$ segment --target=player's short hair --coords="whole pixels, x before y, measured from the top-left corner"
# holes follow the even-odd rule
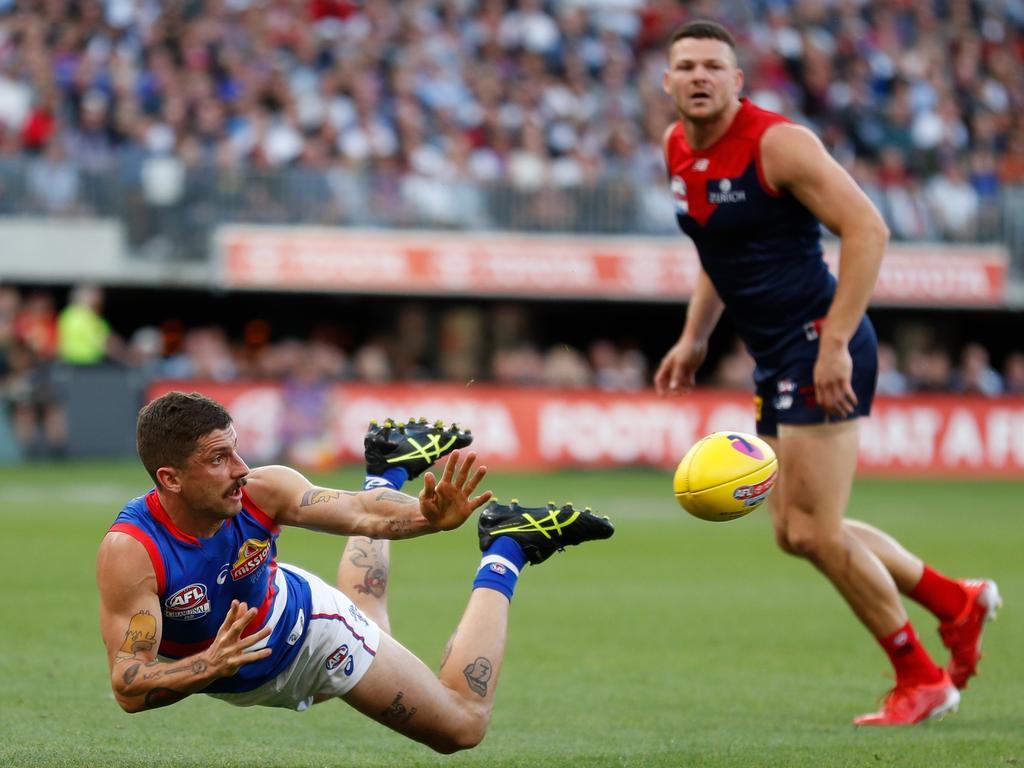
[[[671,35],[668,46],[670,48],[679,40],[687,38],[706,39],[713,39],[725,42],[732,50],[735,57],[736,51],[736,42],[731,33],[723,26],[716,22],[708,20],[693,20],[676,29]]]
[[[137,450],[142,463],[154,481],[159,484],[156,473],[159,468],[167,466],[183,469],[201,437],[215,430],[226,429],[232,422],[231,416],[221,404],[197,392],[188,393],[173,391],[155,399],[141,409],[137,423]]]

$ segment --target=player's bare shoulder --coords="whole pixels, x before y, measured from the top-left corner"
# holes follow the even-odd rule
[[[103,599],[114,599],[126,591],[139,589],[155,593],[157,589],[157,581],[151,558],[144,545],[130,534],[118,531],[109,531],[102,540],[98,549],[96,565],[96,578]]]
[[[779,122],[768,127],[761,136],[759,148],[759,156],[763,174],[765,179],[773,189],[784,189],[800,182],[829,163],[830,159],[819,138],[809,129],[801,125],[788,122]]]
[[[679,125],[679,121],[673,121],[664,129],[662,140],[662,145],[663,151],[666,157],[668,156],[670,146],[670,142]]]
[[[255,505],[272,519],[276,519],[295,507],[313,486],[307,478],[295,469],[281,465],[269,465],[254,469],[247,475],[244,490]]]

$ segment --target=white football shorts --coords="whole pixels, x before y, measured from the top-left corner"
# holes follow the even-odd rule
[[[302,711],[311,706],[316,695],[342,696],[355,686],[370,667],[376,655],[380,638],[380,628],[359,610],[346,595],[317,576],[293,565],[278,563],[279,568],[284,568],[309,582],[312,598],[312,614],[305,618],[306,626],[303,642],[295,659],[280,675],[251,691],[240,693],[217,693],[209,695],[237,706],[272,706]]]

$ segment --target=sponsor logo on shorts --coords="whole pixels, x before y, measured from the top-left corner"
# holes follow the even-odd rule
[[[359,609],[352,605],[350,605],[348,610],[353,621],[360,623],[365,626],[369,626],[369,622]]]
[[[773,403],[776,410],[787,410],[792,407],[794,399],[792,395],[785,394],[787,395],[780,395],[774,399]]]
[[[710,204],[720,204],[744,202],[746,199],[746,194],[744,190],[740,189],[733,189],[733,180],[726,178],[718,180],[710,179],[707,184],[707,199]]]
[[[235,582],[254,573],[268,560],[271,550],[269,539],[264,540],[248,539],[239,550],[238,555],[230,571],[231,577]]]
[[[343,643],[328,656],[325,663],[325,667],[328,672],[332,672],[338,668],[348,660],[350,659],[349,646]]]
[[[286,641],[288,645],[293,646],[302,636],[304,628],[305,618],[303,609],[300,609],[295,623]]]
[[[735,489],[732,496],[737,500],[742,500],[745,506],[753,506],[760,503],[767,495],[775,484],[777,473],[773,473],[769,478],[757,484],[741,486]]]
[[[180,589],[165,599],[163,615],[169,619],[183,621],[191,621],[200,619],[210,613],[211,608],[208,598],[206,585],[199,583],[194,583]]]

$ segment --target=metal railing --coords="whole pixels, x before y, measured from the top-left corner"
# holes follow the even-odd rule
[[[209,257],[210,235],[218,225],[230,223],[300,224],[306,225],[617,234],[668,234],[676,231],[671,197],[662,179],[608,179],[580,186],[521,188],[508,184],[479,184],[461,180],[445,181],[398,173],[360,174],[338,167],[324,169],[297,167],[269,170],[205,167],[186,168],[177,158],[127,158],[105,171],[88,170],[68,160],[52,163],[44,158],[10,158],[0,161],[0,215],[99,216],[121,220],[131,252],[140,256],[155,255],[164,260],[204,260]],[[1018,279],[1024,277],[1024,188],[1004,189],[998,200],[984,200],[969,240],[1006,242],[1011,249]],[[918,201],[923,209],[923,188]]]

